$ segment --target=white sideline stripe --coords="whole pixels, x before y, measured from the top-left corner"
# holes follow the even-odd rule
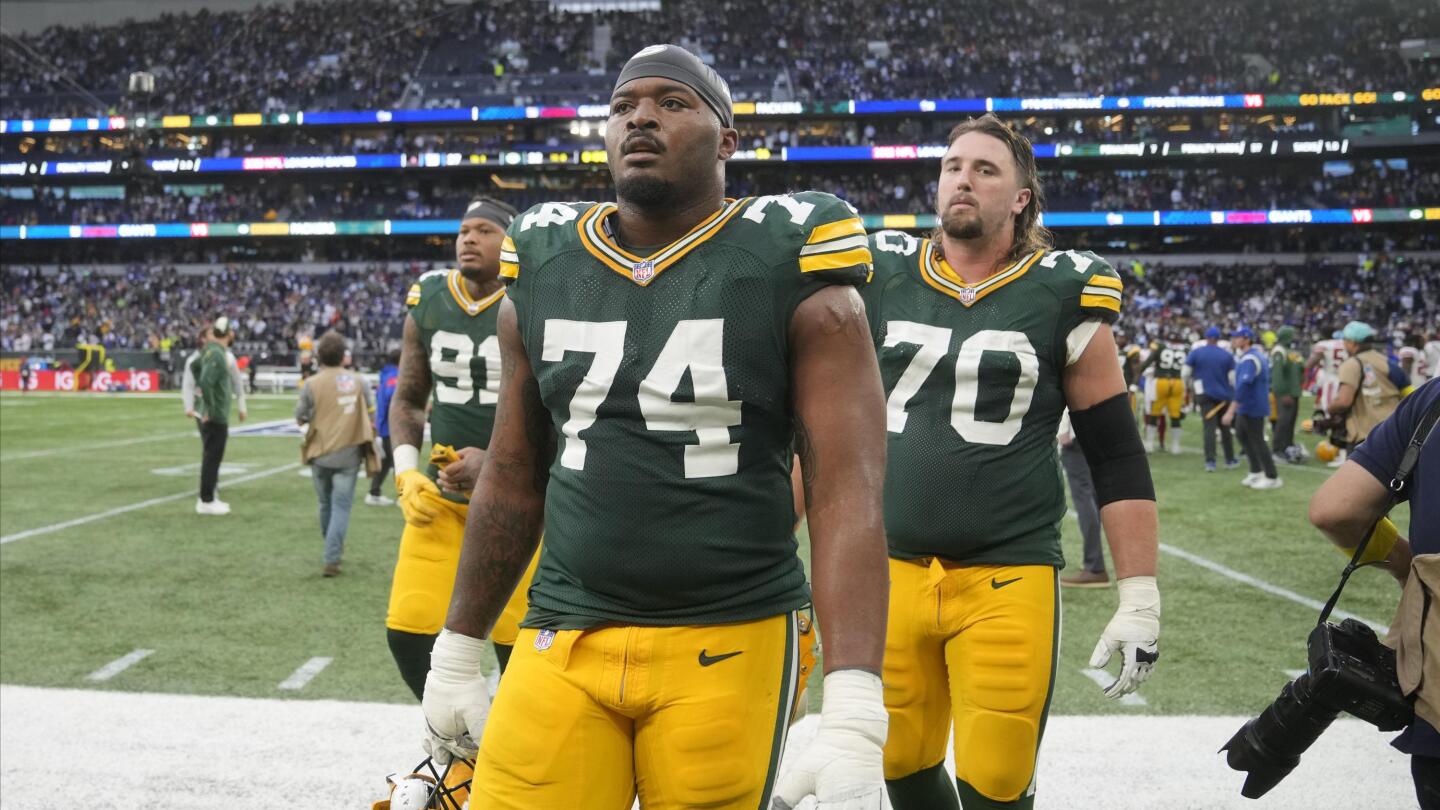
[[[1115,680],[1109,673],[1103,670],[1083,666],[1079,671],[1102,688],[1108,688]],[[1137,693],[1130,693],[1118,699],[1120,705],[1128,707],[1142,707],[1147,705],[1147,701]]]
[[[0,462],[9,462],[86,451],[142,444],[179,438],[197,436],[194,431],[187,431],[146,436],[73,446],[0,455]]]
[[[1324,603],[1233,569],[1190,552],[1162,542],[1159,546],[1161,551],[1180,558],[1231,579],[1318,611],[1324,608]],[[1365,623],[1381,635],[1388,633],[1388,626],[1366,619],[1337,608],[1332,611],[1333,616],[1340,619],[1353,618]]]
[[[107,681],[153,653],[155,650],[145,649],[137,649],[119,658],[110,662],[87,676],[87,680],[96,681]]]
[[[1298,669],[1286,669],[1285,672],[1287,676],[1293,680],[1306,673],[1306,670]]]
[[[186,498],[197,497],[193,489],[185,492],[155,498],[58,523],[17,532],[9,535],[0,536],[0,544],[5,544],[35,536],[47,534],[90,523],[156,505]],[[222,488],[294,470],[302,465],[296,462],[223,481],[218,483],[216,488]]]
[[[286,679],[276,687],[283,690],[298,690],[303,688],[332,662],[333,658],[329,657],[315,657],[308,660]]]

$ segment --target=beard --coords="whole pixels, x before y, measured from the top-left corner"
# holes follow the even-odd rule
[[[985,225],[978,211],[972,211],[969,215],[954,209],[947,209],[941,217],[941,229],[949,237],[959,240],[970,240],[979,238],[985,235],[986,231]]]
[[[637,207],[644,209],[655,209],[673,205],[678,195],[676,183],[644,173],[629,175],[617,181],[616,186],[617,197]]]

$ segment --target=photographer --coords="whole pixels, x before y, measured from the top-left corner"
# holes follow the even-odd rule
[[[1390,484],[1412,439],[1425,440],[1423,420],[1440,406],[1440,385],[1432,380],[1400,403],[1392,415],[1368,431],[1368,437],[1315,493],[1309,507],[1310,521],[1348,555],[1375,526],[1361,561],[1375,561],[1403,585],[1403,594],[1389,640],[1397,649],[1401,688],[1416,697],[1414,721],[1393,744],[1412,757],[1412,771],[1421,808],[1440,808],[1440,662],[1440,647],[1431,639],[1429,649],[1422,649],[1420,629],[1425,618],[1431,623],[1426,635],[1433,633],[1440,615],[1440,554],[1440,437],[1432,433],[1420,452],[1400,498],[1410,503],[1410,540],[1398,536],[1395,525],[1387,519],[1376,522],[1391,504]]]
[[[1401,399],[1400,389],[1389,375],[1389,360],[1375,345],[1376,331],[1369,325],[1359,321],[1351,321],[1343,328],[1342,337],[1349,356],[1339,367],[1339,386],[1330,408],[1331,415],[1344,414],[1346,441],[1351,450],[1366,439],[1374,428],[1393,413]]]

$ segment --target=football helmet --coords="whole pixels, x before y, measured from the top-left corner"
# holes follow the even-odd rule
[[[391,789],[388,798],[373,803],[371,810],[463,810],[468,799],[474,767],[473,760],[456,758],[446,767],[438,767],[430,757],[427,757],[408,774],[392,774],[386,779]]]

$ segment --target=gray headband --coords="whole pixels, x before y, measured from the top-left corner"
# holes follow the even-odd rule
[[[733,127],[733,105],[728,85],[720,75],[687,50],[676,45],[651,45],[639,51],[625,64],[615,84],[615,90],[634,79],[656,77],[669,79],[681,83],[695,91],[717,116],[724,127]]]
[[[517,213],[516,209],[509,205],[500,201],[488,198],[483,198],[471,202],[462,217],[462,221],[475,218],[485,219],[494,223],[502,229],[508,229]]]

